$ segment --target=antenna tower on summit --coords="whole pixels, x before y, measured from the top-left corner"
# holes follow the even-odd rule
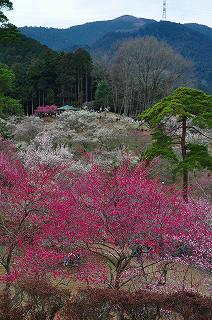
[[[167,5],[166,0],[163,0],[163,13],[161,21],[162,19],[162,21],[166,21],[167,19]]]

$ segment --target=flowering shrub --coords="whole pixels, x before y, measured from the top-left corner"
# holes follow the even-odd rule
[[[68,147],[66,147],[62,145],[54,145],[54,139],[55,137],[50,135],[48,132],[44,132],[41,138],[41,135],[37,135],[33,142],[23,150],[22,148],[19,153],[20,157],[24,162],[27,165],[39,163],[44,164],[51,166],[68,162],[72,159],[72,155]]]
[[[168,187],[155,180],[149,178],[149,174],[141,163],[134,166],[128,161],[114,167],[104,167],[90,164],[90,169],[81,174],[68,171],[65,165],[46,166],[40,162],[35,165],[28,164],[27,168],[17,159],[1,152],[0,157],[0,210],[1,214],[0,227],[1,263],[6,272],[5,280],[11,283],[24,276],[36,276],[45,278],[48,273],[56,277],[60,276],[71,277],[79,282],[98,283],[107,287],[118,289],[131,285],[143,288],[147,285],[152,284],[159,286],[164,286],[168,280],[167,274],[175,264],[195,265],[208,270],[210,268],[211,254],[208,248],[212,247],[211,240],[211,233],[208,223],[210,207],[206,202],[184,204],[179,194],[174,187]],[[64,266],[63,259],[71,252],[83,258],[73,270]]]
[[[114,115],[107,114],[100,117],[99,113],[79,112],[65,112],[48,123],[37,117],[26,117],[20,120],[12,118],[10,126],[18,149],[8,140],[0,139],[0,263],[4,270],[0,279],[4,288],[3,309],[7,304],[15,289],[21,290],[25,303],[30,300],[36,307],[27,311],[31,316],[37,312],[35,318],[49,318],[53,307],[55,317],[60,318],[60,311],[63,305],[59,295],[52,289],[52,295],[43,289],[48,289],[58,281],[70,281],[76,286],[83,284],[109,289],[112,294],[123,289],[149,290],[155,298],[160,293],[159,300],[182,290],[198,290],[199,280],[188,281],[191,269],[211,271],[211,206],[205,201],[190,200],[186,205],[182,200],[181,193],[176,186],[168,186],[155,178],[161,166],[168,167],[157,158],[148,169],[140,160],[140,153],[152,139],[139,130],[139,124],[128,118],[120,117],[119,122]],[[144,314],[146,307],[153,320],[158,312],[168,319],[170,311],[188,318],[206,319],[192,305],[190,314],[182,300],[189,301],[175,295],[179,299],[180,311],[172,303],[146,306],[139,301],[134,304],[120,300],[111,307],[111,300],[101,301],[101,292],[99,297],[91,296],[92,307],[87,297],[87,310],[83,309],[80,301],[84,301],[82,296],[75,297],[65,310],[64,316],[71,320],[73,310],[77,319],[96,319],[102,313],[111,311],[110,317],[122,310],[127,317],[137,319]],[[206,176],[196,181],[205,192],[208,181],[207,171]],[[26,311],[20,307],[17,311],[17,315]],[[207,275],[200,282],[207,282]],[[146,296],[151,300],[151,295]]]
[[[94,112],[83,111],[75,112],[71,111],[63,113],[48,124],[38,117],[26,117],[18,122],[11,118],[11,126],[15,141],[20,150],[19,154],[22,160],[27,164],[32,160],[37,161],[51,165],[57,163],[69,162],[72,158],[72,168],[87,169],[83,153],[92,151],[97,163],[112,163],[122,158],[122,154],[124,150],[131,154],[129,157],[137,159],[137,155],[133,153],[136,145],[141,145],[141,149],[145,143],[141,137],[137,138],[139,124],[133,121],[129,118],[120,117],[120,121],[116,121],[117,116],[107,114],[107,118],[100,119],[100,114]]]
[[[57,106],[55,105],[47,105],[43,106],[40,106],[36,109],[35,109],[34,113],[37,114],[52,114],[57,113]]]
[[[13,132],[14,136],[14,140],[16,143],[25,142],[28,144],[29,143],[35,138],[37,134],[43,130],[44,123],[43,120],[37,117],[30,116],[32,117],[24,117],[21,121],[17,122],[14,121],[14,119],[10,119],[11,124],[10,127]]]
[[[189,292],[177,292],[169,295],[165,294],[157,293],[145,290],[132,293],[123,292],[112,290],[93,289],[89,288],[89,289],[82,290],[69,302],[65,306],[63,313],[65,320],[71,320],[112,319],[116,317],[119,319],[153,320],[162,319],[166,320],[173,319],[200,320],[207,320],[211,318],[212,314],[212,302],[210,298],[200,296],[200,295]]]

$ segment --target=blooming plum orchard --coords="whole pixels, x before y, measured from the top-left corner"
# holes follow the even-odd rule
[[[39,163],[35,166],[25,168],[21,162],[7,150],[6,152],[0,152],[0,249],[0,265],[4,268],[6,276],[6,289],[7,295],[12,280],[18,272],[25,273],[24,269],[20,270],[19,260],[29,257],[32,250],[36,253],[38,241],[37,240],[45,224],[47,224],[58,211],[57,207],[64,202],[64,195],[58,183],[59,175],[61,169],[48,169]],[[37,256],[33,253],[30,257],[34,256],[33,260]]]
[[[211,247],[211,233],[207,224],[209,209],[205,203],[195,203],[184,204],[178,192],[173,188],[168,187],[155,180],[150,179],[147,172],[142,164],[131,166],[128,162],[110,170],[95,166],[75,184],[73,191],[76,202],[75,208],[80,215],[83,225],[86,221],[86,228],[83,233],[89,238],[84,238],[85,246],[89,259],[94,259],[95,268],[99,260],[107,261],[107,286],[118,288],[131,284],[139,279],[148,284],[149,278],[150,266],[158,267],[161,273],[153,281],[157,284],[161,284],[165,279],[167,268],[176,262],[181,263],[197,265],[204,268],[210,268],[210,254],[207,249]],[[134,263],[137,256],[138,264]]]
[[[92,151],[98,163],[113,162],[115,159],[120,158],[120,151],[125,145],[128,150],[134,149],[134,145],[143,140],[136,138],[134,142],[134,133],[138,133],[139,125],[130,118],[120,117],[120,121],[116,122],[117,116],[109,114],[101,120],[99,113],[84,111],[75,112],[72,111],[68,112],[64,112],[50,123],[45,122],[37,117],[24,117],[21,122],[16,123],[12,118],[11,128],[14,135],[14,140],[19,147],[22,161],[28,164],[32,159],[49,165],[63,163],[71,160],[73,155],[77,163],[81,160],[80,167],[87,166],[82,160],[80,150],[87,151]]]
[[[205,203],[184,203],[174,187],[168,187],[162,184],[157,180],[149,178],[149,174],[143,164],[132,165],[128,160],[115,167],[103,167],[91,164],[90,169],[81,175],[70,172],[61,166],[47,167],[39,163],[35,166],[25,168],[19,160],[12,158],[6,154],[0,153],[0,210],[1,214],[0,227],[0,262],[6,272],[7,290],[12,282],[23,277],[35,277],[40,278],[52,275],[65,278],[71,277],[73,281],[80,281],[88,283],[97,283],[104,286],[117,289],[132,285],[146,287],[150,285],[162,286],[166,284],[168,270],[176,263],[191,265],[209,269],[211,260],[211,233],[208,223],[210,207]],[[67,256],[79,256],[79,263],[68,265],[64,262]]]

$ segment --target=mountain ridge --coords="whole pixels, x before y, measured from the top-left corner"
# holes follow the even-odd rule
[[[112,20],[92,22],[77,26],[72,27],[68,29],[60,29],[36,27],[26,28],[20,30],[27,36],[33,38],[52,49],[58,51],[74,51],[80,48],[84,48],[89,51],[94,55],[99,52],[111,52],[114,45],[130,38],[136,38],[148,36],[152,36],[165,42],[184,57],[193,61],[194,69],[194,73],[198,80],[198,88],[212,93],[212,28],[202,25],[194,24],[183,24],[166,21],[162,21],[158,22],[154,20],[134,17],[135,16],[125,15]],[[36,33],[39,30],[39,39]],[[50,37],[48,32],[52,33]]]
[[[184,57],[192,61],[193,63],[195,76],[199,79],[198,86],[200,89],[212,92],[212,37],[188,27],[186,25],[182,24],[165,21],[161,21],[145,25],[137,31],[128,33],[124,32],[120,32],[108,33],[94,44],[92,48],[92,52],[107,52],[110,56],[115,50],[117,44],[132,38],[138,38],[151,36],[156,38],[161,41],[163,41]]]
[[[67,28],[37,27],[30,27],[26,26],[19,29],[23,34],[38,41],[52,49],[58,51],[68,51],[77,46],[89,47],[94,45],[96,42],[107,34],[113,32],[132,32],[137,30],[145,25],[152,23],[160,23],[153,19],[141,18],[130,15],[124,15],[110,20],[95,21],[73,26]],[[185,24],[181,24],[188,28],[201,33],[202,34],[210,36],[212,39],[212,28],[208,27],[208,26],[195,23],[187,23]]]
[[[204,25],[195,23],[186,23],[185,25],[190,28],[203,34],[208,36],[212,38],[212,28],[207,26],[208,25]]]
[[[156,21],[152,19],[140,18],[128,15],[125,15],[111,20],[107,20],[90,22],[80,25],[78,25],[63,29],[57,28],[33,27],[23,27],[18,29],[25,35],[32,38],[38,41],[54,50],[59,51],[63,50],[67,47],[71,47],[77,45],[84,45],[91,46],[99,39],[109,32],[134,30],[139,28],[142,25],[154,22]]]

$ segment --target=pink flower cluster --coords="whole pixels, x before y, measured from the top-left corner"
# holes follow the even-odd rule
[[[71,173],[60,166],[51,168],[39,164],[25,168],[19,160],[1,151],[0,156],[0,210],[1,214],[0,229],[1,264],[7,273],[7,279],[13,275],[17,278],[28,275],[44,276],[48,274],[56,275],[71,276],[78,281],[106,284],[117,288],[131,279],[140,278],[143,274],[143,269],[139,269],[142,259],[150,260],[150,265],[163,262],[166,266],[176,261],[200,266],[208,269],[212,258],[209,248],[212,248],[210,227],[208,223],[208,214],[211,208],[205,203],[184,203],[180,193],[174,188],[161,184],[159,180],[149,178],[149,174],[143,164],[134,165],[127,161],[116,167],[103,168],[96,165],[91,165],[91,169],[83,175]],[[72,253],[80,258],[76,265],[71,261]],[[113,284],[114,275],[108,280],[108,273],[115,269],[116,279]],[[64,264],[66,257],[71,260]]]
[[[46,105],[44,106],[39,106],[34,112],[35,114],[42,113],[56,113],[57,111],[57,106],[55,105]]]

